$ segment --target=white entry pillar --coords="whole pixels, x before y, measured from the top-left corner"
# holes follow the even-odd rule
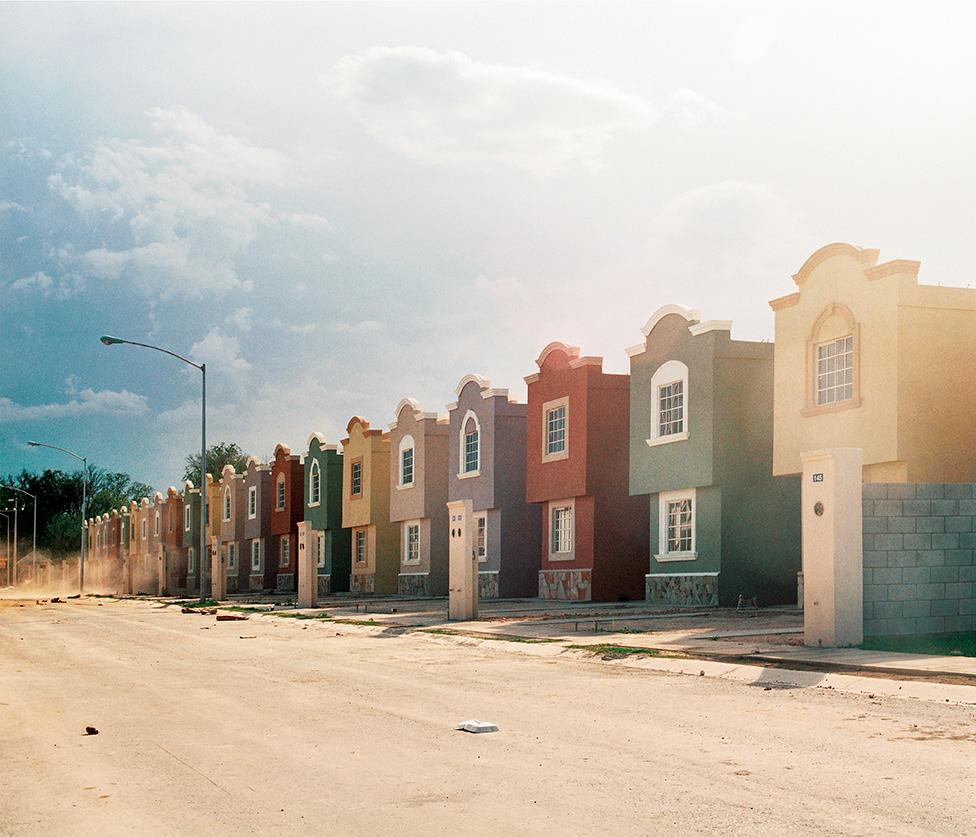
[[[471,500],[447,502],[449,517],[450,534],[449,551],[449,619],[459,621],[476,619],[478,615],[478,576],[477,559],[473,539],[473,506]]]
[[[216,601],[220,601],[226,599],[226,573],[224,565],[224,561],[218,538],[213,536],[211,542],[210,550],[211,556],[211,598]]]
[[[802,453],[802,557],[804,612],[804,641],[807,646],[837,647],[857,645],[863,641],[862,475],[863,451],[858,448],[835,448]]]
[[[315,536],[311,529],[308,520],[297,523],[298,531],[297,569],[298,599],[298,606],[302,608],[309,608],[316,607],[318,603],[317,562],[315,558],[316,553],[312,548]]]

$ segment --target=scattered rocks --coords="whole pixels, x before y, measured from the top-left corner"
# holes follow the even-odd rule
[[[99,734],[99,730],[93,726],[85,726],[85,734],[90,736]]]
[[[244,621],[248,619],[247,615],[236,613],[220,613],[216,615],[216,621]]]

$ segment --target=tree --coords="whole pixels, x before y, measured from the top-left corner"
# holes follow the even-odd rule
[[[238,473],[245,471],[248,457],[237,443],[222,442],[207,448],[207,471],[216,481],[220,479],[225,465],[232,464]],[[192,454],[186,457],[185,464],[184,480],[190,480],[195,485],[199,484],[200,464],[200,454]]]

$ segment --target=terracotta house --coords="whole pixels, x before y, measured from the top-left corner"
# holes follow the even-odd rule
[[[289,447],[280,443],[276,446],[271,470],[271,480],[273,496],[271,511],[271,533],[273,545],[268,557],[276,566],[276,580],[275,589],[279,591],[295,591],[297,579],[298,522],[302,521],[304,512],[304,472],[300,457],[292,454]]]
[[[199,515],[200,511],[200,492],[198,488],[194,488],[192,482],[188,480],[184,482],[181,500],[181,522],[182,546],[185,554],[187,578],[186,587],[188,592],[199,591],[198,578],[200,555]]]
[[[610,601],[643,599],[648,549],[648,509],[646,499],[629,496],[629,375],[603,373],[601,357],[580,357],[578,348],[555,342],[548,345],[536,361],[539,371],[525,378],[528,388],[526,444],[526,500],[541,504],[542,540],[538,590],[540,598],[580,601]]]
[[[348,591],[351,559],[351,530],[342,526],[343,458],[336,445],[328,444],[321,433],[312,433],[308,440],[304,466],[304,519],[309,525],[309,549],[317,567],[317,590],[319,595]]]
[[[648,498],[650,521],[649,567],[645,587],[648,602],[678,605],[735,605],[741,595],[762,605],[794,603],[797,599],[797,574],[800,569],[800,486],[798,478],[772,476],[773,345],[767,342],[732,340],[730,321],[700,321],[697,312],[674,304],[658,309],[643,328],[644,341],[630,348],[630,493]]]
[[[358,593],[396,594],[399,589],[399,525],[390,522],[390,435],[380,430],[371,429],[368,421],[356,415],[347,424],[347,437],[343,441],[343,490],[342,525],[351,530],[351,566],[350,591]]]
[[[178,490],[172,486],[168,488],[164,511],[162,540],[164,553],[164,562],[167,574],[167,590],[171,593],[185,591],[187,587],[187,554],[183,544],[183,498]]]
[[[244,558],[245,543],[244,530],[246,496],[243,474],[238,474],[233,465],[228,464],[223,467],[220,485],[220,547],[226,574],[227,593],[248,591],[250,582],[250,566]]]
[[[403,399],[395,410],[396,419],[390,426],[389,519],[399,527],[399,565],[398,592],[403,595],[418,596],[442,596],[448,593],[449,530],[447,505],[448,489],[449,427],[447,418],[439,418],[436,413],[424,413],[415,399]]]
[[[448,501],[452,502],[470,499],[474,513],[473,529],[479,567],[479,597],[485,599],[538,596],[541,553],[541,506],[526,501],[526,452],[527,406],[509,399],[507,389],[493,389],[488,380],[475,375],[467,375],[457,384],[455,402],[449,405]]]
[[[244,525],[244,552],[249,574],[249,589],[253,591],[275,590],[277,586],[277,562],[268,559],[268,550],[272,544],[271,521],[273,496],[270,465],[261,463],[256,457],[249,457],[244,476],[244,493],[246,510]]]
[[[899,260],[879,263],[879,251],[836,242],[814,252],[793,277],[797,290],[769,303],[775,314],[774,450],[772,471],[777,475],[801,472],[800,453],[831,447],[862,448],[864,482],[976,482],[976,457],[966,455],[976,434],[976,289],[918,284],[919,261]]]

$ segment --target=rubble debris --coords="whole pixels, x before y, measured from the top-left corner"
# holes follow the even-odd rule
[[[64,603],[64,600],[59,597],[54,597],[49,601],[52,603]]]
[[[216,615],[216,621],[244,621],[248,619],[247,615],[236,613],[220,613]]]
[[[492,722],[482,721],[475,719],[460,722],[455,728],[459,731],[463,731],[471,733],[489,733],[498,731],[498,726]]]
[[[242,639],[252,639],[257,638],[257,635],[240,635],[239,638]]]
[[[78,599],[81,597],[80,594],[72,594],[74,595],[70,595],[66,598],[71,599]]]
[[[180,613],[187,614],[191,614],[214,615],[218,612],[216,608],[199,608],[183,607]]]
[[[99,735],[99,730],[93,726],[86,726],[85,731],[86,735]]]

